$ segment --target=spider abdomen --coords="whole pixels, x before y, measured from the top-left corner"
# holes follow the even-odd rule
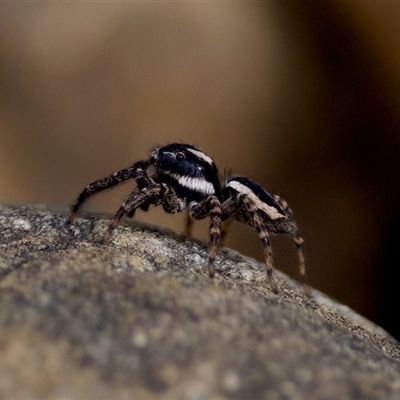
[[[274,197],[267,192],[259,185],[247,178],[243,177],[233,177],[227,179],[224,185],[223,194],[224,199],[231,197],[234,195],[241,195],[247,198],[256,207],[258,212],[264,215],[268,220],[278,220],[287,218],[284,211],[279,204],[275,201]]]

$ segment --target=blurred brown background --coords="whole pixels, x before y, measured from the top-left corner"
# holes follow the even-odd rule
[[[286,2],[242,3],[0,3],[0,202],[39,203],[66,205],[72,203],[85,184],[145,158],[153,145],[179,141],[197,145],[214,159],[222,170],[226,167],[257,181],[269,191],[280,194],[291,204],[306,240],[310,284],[376,321],[399,339],[400,331],[396,321],[398,301],[396,278],[398,255],[400,148],[400,6],[395,2]],[[233,225],[226,245],[262,260],[261,246],[255,233],[242,226]],[[274,248],[277,268],[296,277],[296,254],[289,239],[276,238]],[[130,183],[94,199],[86,205],[90,209],[114,212],[131,188]],[[183,229],[183,218],[153,210],[138,218],[179,230]],[[196,237],[206,238],[207,223],[196,226]]]

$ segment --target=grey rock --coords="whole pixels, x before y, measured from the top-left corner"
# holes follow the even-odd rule
[[[299,285],[279,272],[275,274],[279,290],[276,295],[269,289],[262,265],[230,250],[221,249],[218,254],[214,281],[208,278],[206,269],[207,251],[204,245],[179,234],[126,220],[109,239],[104,236],[110,217],[84,213],[70,227],[65,223],[67,210],[53,210],[43,207],[18,207],[0,206],[0,399],[11,399],[325,399],[400,399],[400,344],[380,328],[315,290],[310,298],[305,297]]]

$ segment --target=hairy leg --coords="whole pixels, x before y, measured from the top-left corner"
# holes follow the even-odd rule
[[[150,163],[149,161],[139,161],[129,168],[118,171],[113,174],[109,176],[95,181],[86,186],[79,196],[76,202],[72,208],[72,210],[68,218],[67,222],[70,223],[72,222],[77,212],[84,202],[91,196],[99,192],[112,187],[120,183],[129,179],[137,178],[141,178],[145,179],[147,175],[146,170]]]
[[[272,289],[276,293],[277,291],[277,286],[275,281],[273,278],[273,258],[272,249],[270,241],[269,232],[264,224],[263,220],[258,211],[257,206],[254,201],[249,198],[245,196],[242,199],[244,207],[248,215],[249,219],[249,225],[253,226],[256,230],[261,241],[263,246],[266,270],[268,280]]]
[[[307,283],[307,279],[305,261],[304,240],[295,222],[293,212],[284,199],[277,195],[272,196],[282,208],[285,214],[289,219],[289,221],[281,224],[281,228],[278,224],[272,228],[275,230],[282,231],[278,233],[285,233],[290,234],[296,247],[298,255],[299,265],[299,275],[303,288],[305,294],[310,296],[310,288]]]
[[[133,215],[137,208],[139,208],[145,201],[150,201],[149,197],[149,193],[144,192],[136,187],[135,189],[128,197],[120,207],[117,211],[109,226],[108,231],[108,235],[112,232],[118,224],[121,219],[124,215],[124,214]]]
[[[214,264],[217,252],[218,244],[221,232],[221,206],[220,202],[216,196],[210,196],[201,202],[193,206],[190,210],[190,216],[195,219],[203,219],[209,215],[210,217],[210,226],[209,230],[210,234],[210,239],[208,245],[208,270],[210,278],[213,278],[215,274]]]
[[[140,207],[146,211],[150,205],[156,205],[154,206],[162,205],[165,211],[172,214],[181,211],[182,203],[172,188],[164,184],[156,183],[152,183],[142,188],[137,187],[120,207],[110,224],[109,231],[110,232],[115,228],[125,213],[129,217],[133,217],[136,211]]]

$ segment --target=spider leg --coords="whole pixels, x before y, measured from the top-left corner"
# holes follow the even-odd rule
[[[259,212],[257,205],[251,198],[245,195],[239,193],[229,198],[221,204],[222,214],[222,220],[225,221],[230,222],[229,218],[233,216],[240,222],[244,223],[256,229],[263,246],[267,277],[273,291],[277,293],[277,287],[273,277],[273,257],[269,234],[267,226]],[[243,218],[245,214],[248,218]]]
[[[295,224],[294,216],[293,212],[284,199],[277,195],[273,195],[274,199],[282,208],[284,212],[288,217],[290,221],[289,230],[287,227],[283,233],[288,233],[290,234],[297,249],[299,264],[299,273],[304,292],[306,295],[310,295],[310,288],[307,283],[306,268],[305,263],[304,240],[300,233],[296,223]]]
[[[179,198],[173,188],[167,185],[164,185],[164,190],[162,194],[161,204],[162,204],[164,211],[168,213],[173,214],[183,211],[186,207],[187,204],[185,200]]]
[[[133,216],[137,208],[141,206],[148,198],[145,193],[143,193],[140,189],[136,188],[135,189],[124,202],[117,211],[112,220],[108,228],[108,235],[112,232],[118,224],[124,214],[128,214],[130,217]]]
[[[144,211],[148,211],[149,207],[150,207],[150,203],[147,201],[143,202],[144,203],[140,205],[140,209]],[[132,208],[134,209],[128,210],[127,209],[126,213],[129,218],[133,218],[135,214],[137,208]]]
[[[145,180],[147,176],[145,169],[150,165],[150,161],[139,161],[129,168],[118,171],[108,177],[97,180],[87,185],[81,193],[78,198],[78,199],[72,208],[72,210],[67,220],[67,223],[71,223],[75,217],[76,213],[85,201],[91,196],[99,192],[114,186],[126,180],[134,178],[140,178]]]
[[[199,203],[191,207],[190,212],[190,216],[195,219],[204,219],[208,214],[210,217],[210,239],[208,245],[208,269],[209,277],[213,278],[215,274],[214,264],[217,252],[218,244],[221,233],[221,204],[218,198],[214,196],[210,196],[205,199]]]
[[[250,218],[251,224],[256,230],[261,241],[263,246],[267,277],[270,285],[272,289],[276,294],[277,291],[277,286],[275,281],[273,277],[273,256],[269,233],[267,228],[264,223],[262,218],[259,213],[256,203],[248,197],[244,196],[241,199],[246,210]]]
[[[190,217],[190,213],[186,213],[185,230],[185,234],[190,237],[192,236],[192,233],[194,222],[193,218]],[[221,225],[221,233],[219,241],[220,246],[221,244],[222,246],[224,242],[226,237],[227,231],[231,223],[230,219]]]
[[[154,180],[151,178],[147,176],[145,180],[141,178],[137,179],[138,186],[136,186],[140,189],[144,188],[147,185],[155,184]],[[145,201],[140,205],[140,209],[147,212],[151,204],[150,201]],[[129,218],[133,218],[135,214],[137,208],[132,208],[131,210],[127,210],[127,215]]]
[[[155,204],[156,205],[160,204],[160,198],[165,190],[164,185],[155,183],[141,189],[135,188],[124,202],[117,211],[109,226],[108,231],[109,235],[113,231],[118,224],[122,217],[126,214],[130,217],[134,215],[135,211],[144,204],[147,206],[151,204]]]
[[[186,214],[185,229],[185,234],[188,236],[192,236],[193,220],[190,216],[190,214],[188,213]]]
[[[240,200],[240,196],[236,196],[228,199],[221,204],[221,210],[222,228],[219,242],[221,246],[225,243],[226,236],[232,222],[232,218],[231,217],[241,205]]]
[[[109,233],[117,226],[121,218],[126,214],[130,217],[133,217],[136,211],[139,207],[147,211],[147,210],[151,204],[158,206],[158,205],[162,205],[165,211],[172,214],[179,212],[185,205],[177,196],[174,190],[168,185],[157,183],[153,183],[141,188],[137,187],[129,196],[125,202],[120,207],[114,217],[108,229]]]
[[[304,240],[297,229],[296,230],[295,232],[292,236],[294,242],[297,248],[298,257],[299,261],[299,273],[304,292],[307,296],[310,295],[310,288],[307,282],[306,267],[305,267],[304,244]]]

